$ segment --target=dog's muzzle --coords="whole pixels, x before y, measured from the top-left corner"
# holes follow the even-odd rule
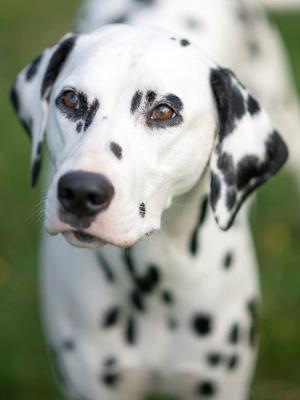
[[[57,195],[63,211],[80,219],[88,217],[91,218],[108,208],[111,202],[115,192],[111,183],[104,175],[81,171],[72,171],[62,176],[58,183]]]

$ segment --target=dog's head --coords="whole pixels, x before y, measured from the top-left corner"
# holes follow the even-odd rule
[[[62,233],[74,245],[95,248],[103,242],[125,247],[133,244],[144,235],[160,228],[162,212],[170,206],[173,198],[191,190],[209,167],[211,175],[211,204],[220,227],[225,230],[230,227],[239,208],[249,194],[278,171],[287,159],[286,146],[257,102],[231,71],[219,67],[205,57],[198,48],[186,40],[161,31],[143,27],[112,25],[86,35],[67,34],[56,46],[44,51],[42,55],[19,74],[12,92],[12,98],[17,114],[32,138],[32,184],[36,182],[40,167],[43,137],[45,132],[49,151],[55,170],[46,201],[46,228],[50,234]]]

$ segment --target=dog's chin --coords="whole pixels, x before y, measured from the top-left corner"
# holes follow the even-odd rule
[[[81,248],[92,249],[94,250],[99,249],[104,246],[107,242],[95,236],[85,233],[81,231],[69,231],[65,232],[61,232],[66,240],[73,246]]]

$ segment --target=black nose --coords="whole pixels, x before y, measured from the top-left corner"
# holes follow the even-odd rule
[[[94,216],[108,207],[114,195],[114,188],[108,179],[104,176],[99,174],[80,171],[75,171],[66,174],[61,177],[58,183],[58,198],[64,210],[78,217],[89,217]]]

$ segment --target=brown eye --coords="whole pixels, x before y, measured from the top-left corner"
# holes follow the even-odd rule
[[[176,113],[175,112],[172,108],[165,104],[161,104],[163,105],[160,105],[154,109],[151,116],[151,120],[160,121],[167,121],[176,117]]]
[[[70,90],[71,91],[66,91],[63,95],[63,101],[66,107],[70,108],[71,109],[75,109],[78,105],[79,101],[78,96],[75,92]]]

